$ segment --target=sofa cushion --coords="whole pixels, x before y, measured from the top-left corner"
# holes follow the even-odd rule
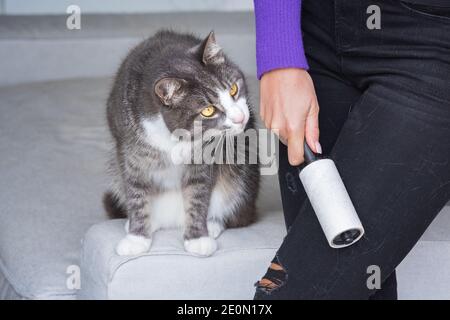
[[[78,265],[82,237],[91,225],[106,219],[101,202],[102,195],[107,185],[105,170],[108,134],[106,129],[103,100],[107,93],[107,81],[83,79],[21,85],[0,89],[0,270],[18,293],[25,298],[37,299],[74,298],[77,292],[66,285],[68,268],[72,265]]]
[[[115,252],[115,246],[124,235],[124,220],[113,220],[100,223],[92,227],[87,233],[83,243],[81,266],[82,274],[79,298],[86,299],[252,299],[254,292],[253,284],[263,275],[281,242],[285,232],[285,228],[281,212],[266,212],[260,216],[259,221],[249,227],[227,230],[218,238],[219,250],[209,257],[197,257],[184,250],[181,229],[162,230],[155,233],[151,248],[148,253],[132,257],[118,256]]]

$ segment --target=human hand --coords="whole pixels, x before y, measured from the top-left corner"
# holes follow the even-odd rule
[[[319,141],[319,128],[318,121],[319,107],[312,79],[306,70],[293,68],[287,68],[283,69],[276,69],[264,74],[260,82],[260,115],[267,128],[273,130],[277,133],[281,141],[288,146],[288,154],[289,162],[292,166],[301,164],[304,160],[304,144],[305,138],[309,147],[316,153],[322,153],[321,147]]]

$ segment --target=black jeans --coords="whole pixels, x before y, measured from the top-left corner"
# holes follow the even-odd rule
[[[278,261],[287,273],[287,278],[281,286],[270,291],[258,289],[255,298],[260,299],[396,299],[395,269],[413,247],[438,213],[450,198],[450,18],[432,10],[423,11],[399,1],[349,0],[303,0],[302,25],[305,48],[320,107],[320,140],[324,153],[334,159],[367,233],[358,243],[343,249],[330,249],[298,177],[297,170],[288,164],[286,147],[280,145],[280,162],[279,177],[286,223],[288,232],[277,254]],[[381,8],[381,29],[370,30],[366,24],[368,7],[375,4]],[[368,269],[371,265],[379,266],[381,273],[381,290],[367,287]]]

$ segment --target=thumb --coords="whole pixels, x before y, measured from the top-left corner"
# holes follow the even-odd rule
[[[288,137],[288,159],[291,166],[296,166],[301,164],[304,160],[303,156],[304,150],[303,151],[304,145],[304,128],[301,128],[301,130],[295,131],[291,133]]]

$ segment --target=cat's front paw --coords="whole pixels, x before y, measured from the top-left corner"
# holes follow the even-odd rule
[[[224,225],[221,223],[213,220],[209,220],[207,223],[207,227],[209,236],[215,239],[217,239],[224,229]]]
[[[118,244],[116,248],[116,253],[121,256],[136,255],[147,252],[149,251],[151,244],[151,239],[140,236],[129,234],[127,234]]]
[[[200,237],[200,238],[185,240],[184,243],[185,250],[191,253],[202,256],[209,256],[213,254],[217,249],[217,243],[213,238],[209,237]]]

